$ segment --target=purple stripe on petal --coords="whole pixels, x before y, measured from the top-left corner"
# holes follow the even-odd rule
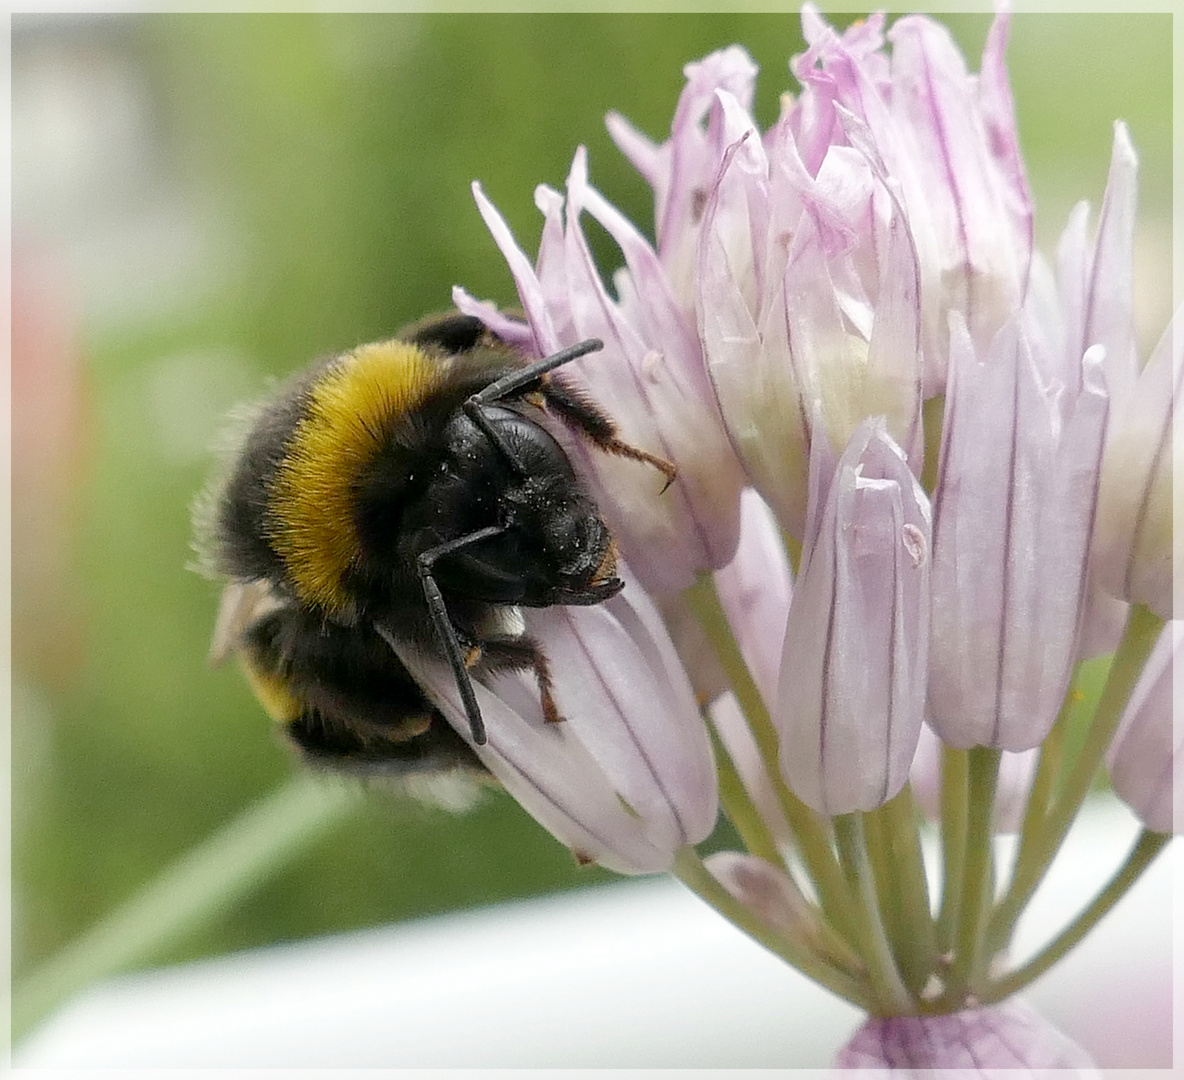
[[[595,607],[537,609],[526,613],[528,632],[543,644],[553,668],[556,700],[570,727],[610,778],[624,800],[645,820],[647,830],[662,847],[700,842],[714,826],[717,807],[716,775],[710,744],[693,690],[655,609],[626,568],[620,570],[627,583],[623,593]]]

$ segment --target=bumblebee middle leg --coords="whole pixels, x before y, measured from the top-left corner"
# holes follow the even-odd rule
[[[548,661],[536,642],[527,636],[511,639],[501,639],[482,642],[469,667],[478,667],[484,672],[492,674],[505,671],[533,670],[540,695],[540,701],[545,722],[550,723],[562,722],[564,718],[559,712],[553,696],[553,682]]]

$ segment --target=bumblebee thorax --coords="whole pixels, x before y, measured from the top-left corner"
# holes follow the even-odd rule
[[[357,498],[362,477],[376,459],[413,426],[411,417],[446,380],[451,362],[404,341],[389,341],[360,347],[327,363],[306,389],[300,415],[286,444],[269,492],[265,520],[265,536],[282,561],[292,587],[302,601],[331,613],[346,613],[353,607],[347,581],[359,569],[363,554],[357,519]]]

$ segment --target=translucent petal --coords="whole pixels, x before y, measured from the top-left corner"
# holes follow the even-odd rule
[[[1125,124],[1118,121],[1115,125],[1110,171],[1100,213],[1097,238],[1092,257],[1080,331],[1081,352],[1097,343],[1105,348],[1107,381],[1117,402],[1123,400],[1138,371],[1134,323],[1133,275],[1134,271],[1134,240],[1137,205],[1138,161]]]
[[[1165,332],[1143,371],[1117,410],[1109,430],[1102,471],[1092,557],[1097,583],[1113,596],[1145,604],[1164,618],[1180,611],[1172,571],[1174,552],[1183,542],[1174,532],[1173,482],[1184,448],[1184,440],[1173,439],[1173,418],[1184,387],[1184,309],[1180,310]]]
[[[1184,725],[1173,726],[1173,670],[1184,657],[1184,622],[1173,621],[1166,623],[1134,689],[1107,757],[1110,779],[1115,791],[1134,811],[1147,828],[1157,832],[1178,834],[1184,831],[1184,799],[1181,787],[1184,782]]]
[[[723,851],[709,856],[705,861],[706,867],[740,903],[753,912],[767,925],[794,939],[800,940],[816,931],[817,921],[811,905],[784,871],[760,858],[746,853]]]

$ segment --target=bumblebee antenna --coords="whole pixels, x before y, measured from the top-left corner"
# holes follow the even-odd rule
[[[485,406],[514,394],[550,371],[582,356],[604,348],[601,339],[587,339],[500,378],[468,398],[463,405],[463,411],[497,449],[512,469],[520,474],[524,471],[522,465],[502,437],[494,428],[484,413]]]
[[[577,343],[499,379],[472,396],[465,402],[465,411],[471,416],[470,408],[497,401],[514,393],[541,376],[580,357],[603,348],[603,340],[592,338]]]

